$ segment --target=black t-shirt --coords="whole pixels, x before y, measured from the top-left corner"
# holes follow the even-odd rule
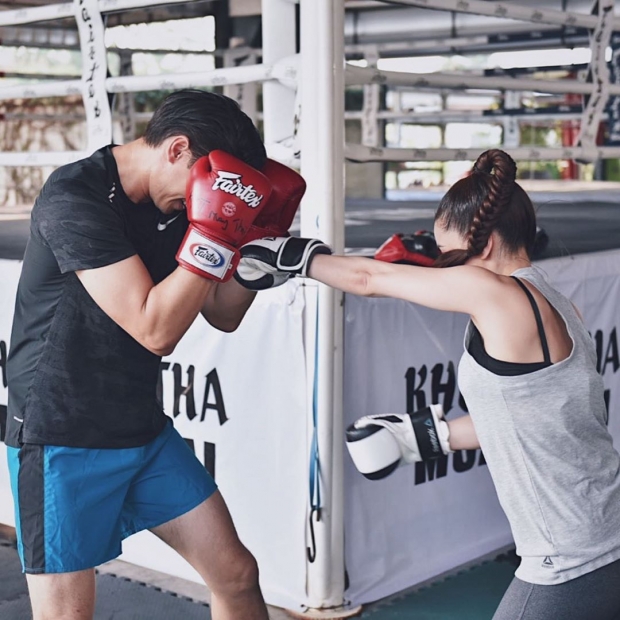
[[[8,386],[7,444],[14,447],[29,443],[95,448],[135,447],[149,443],[164,427],[167,421],[157,395],[160,357],[147,350],[103,312],[84,289],[74,271],[103,267],[138,254],[156,284],[178,267],[174,257],[188,226],[185,212],[165,217],[151,202],[138,204],[131,202],[122,189],[115,161],[109,146],[94,153],[91,157],[57,169],[45,184],[33,207],[30,233],[18,288],[7,368]]]

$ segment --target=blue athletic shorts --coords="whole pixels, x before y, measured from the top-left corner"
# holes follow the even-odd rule
[[[143,447],[118,449],[91,449],[27,444],[18,449],[8,447],[8,461],[15,508],[18,549],[24,572],[33,574],[71,572],[95,567],[120,555],[122,540],[136,532],[163,524],[193,509],[214,493],[217,487],[211,476],[170,422],[156,439]]]

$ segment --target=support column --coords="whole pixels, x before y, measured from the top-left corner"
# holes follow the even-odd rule
[[[311,480],[307,532],[308,561],[307,570],[308,618],[343,618],[360,611],[347,609],[344,593],[343,451],[344,443],[342,386],[343,378],[343,294],[308,279],[306,288],[306,336],[308,377],[310,449],[309,459]],[[330,244],[336,253],[343,253],[344,243],[344,0],[301,0],[301,68],[299,82],[301,101],[300,133],[301,171],[308,185],[301,212],[301,236],[317,237]]]
[[[295,91],[274,79],[273,81],[263,83],[263,105],[264,139],[268,154],[273,157],[278,153],[282,153],[282,145],[292,142],[295,129]],[[296,19],[296,4],[290,0],[262,0],[262,20],[263,64],[274,63],[284,58],[292,56],[296,53],[296,40],[297,36]]]

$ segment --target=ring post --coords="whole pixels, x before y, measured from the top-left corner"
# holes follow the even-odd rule
[[[289,0],[262,0],[262,22],[263,64],[273,64],[284,58],[293,56],[296,52],[296,6]],[[295,91],[276,80],[263,83],[263,105],[264,139],[268,155],[274,158],[277,154],[277,146],[291,140],[294,132]]]
[[[310,496],[306,533],[307,545],[307,608],[300,616],[308,618],[345,618],[359,613],[360,608],[354,609],[347,607],[344,595],[343,439],[343,405],[342,392],[343,370],[343,293],[307,279],[306,284],[306,354],[308,379],[310,448],[309,452]],[[301,170],[308,187],[301,209],[301,234],[305,237],[318,237],[330,245],[336,253],[343,253],[344,246],[344,0],[301,0],[301,66],[299,84],[301,100],[300,134]]]

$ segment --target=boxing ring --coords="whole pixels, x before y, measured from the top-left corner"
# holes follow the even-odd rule
[[[217,333],[200,320],[161,366],[160,388],[166,411],[220,486],[242,539],[258,559],[266,601],[306,617],[345,617],[356,613],[361,605],[409,587],[510,544],[510,536],[480,451],[463,451],[427,466],[403,468],[384,481],[372,483],[358,475],[343,454],[343,427],[363,414],[413,410],[431,402],[442,402],[450,418],[464,412],[455,377],[465,317],[438,313],[398,301],[349,297],[316,283],[296,281],[259,295],[240,329],[232,334]],[[586,29],[592,34],[592,58],[587,81],[400,73],[344,64],[344,1],[300,0],[300,51],[296,54],[295,5],[288,0],[263,0],[263,62],[201,73],[108,77],[102,14],[109,12],[182,0],[77,0],[67,3],[0,13],[0,25],[23,24],[74,16],[79,27],[83,78],[0,88],[0,100],[81,95],[86,113],[87,143],[82,152],[0,153],[0,166],[57,166],[84,156],[112,140],[113,119],[107,94],[198,87],[263,84],[265,142],[270,156],[299,167],[309,186],[301,209],[300,234],[325,240],[339,253],[344,252],[344,161],[472,161],[481,149],[402,149],[382,147],[377,138],[377,87],[390,84],[420,89],[530,90],[588,95],[576,144],[562,148],[506,146],[515,158],[524,160],[620,158],[620,147],[598,145],[595,137],[609,98],[620,96],[620,85],[610,82],[604,53],[612,33],[620,28],[611,0],[601,1],[599,13],[591,15],[468,0],[432,0],[432,8]],[[620,440],[620,383],[616,309],[620,295],[620,251],[612,251],[548,260],[541,264],[554,284],[581,308],[596,341],[606,386],[612,434]],[[122,559],[185,578],[199,580],[191,568],[151,535],[145,532],[125,541]],[[0,404],[6,405],[6,353],[20,262],[0,260],[0,366],[3,372]],[[363,143],[344,144],[344,90],[347,85],[364,85]],[[12,506],[4,460],[4,446],[0,446],[0,523],[13,524]],[[429,7],[429,0],[407,0],[401,4]]]

